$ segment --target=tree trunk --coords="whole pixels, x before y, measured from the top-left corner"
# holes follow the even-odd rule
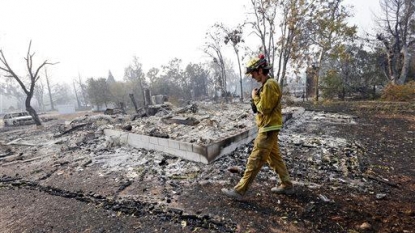
[[[399,78],[397,84],[401,84],[400,85],[404,84],[408,75],[411,58],[411,56],[408,51],[408,49],[406,45],[403,45],[401,52],[403,55],[403,63]]]
[[[240,88],[241,90],[240,101],[243,102],[243,86],[242,73],[240,61],[238,52],[236,48],[234,48],[235,50],[235,52],[237,56],[238,65],[239,69],[240,79]]]
[[[282,58],[283,59],[282,64],[282,69],[281,74],[278,74],[279,82],[282,89],[283,87],[284,81],[286,77],[287,67],[287,65],[290,59],[290,55],[292,50],[294,35],[292,34],[294,33],[293,29],[288,29],[286,38],[282,41],[284,41],[284,45],[283,43],[282,48],[280,59]],[[281,66],[281,62],[279,62],[279,66]]]
[[[318,102],[319,98],[319,79],[321,67],[323,58],[324,50],[323,48],[320,52],[318,62],[318,67],[316,67],[315,74],[315,80],[316,78],[315,85],[315,101]]]
[[[144,107],[146,106],[146,102],[145,98],[146,99],[145,95],[145,91],[142,84],[141,77],[138,78],[139,86],[139,87],[141,91],[142,99],[143,103],[143,107]]]
[[[283,55],[283,51],[282,50],[279,54],[278,68],[276,73],[276,77],[279,83],[280,83],[281,79],[280,81],[281,67],[283,65],[281,65],[283,58],[282,59]],[[285,46],[283,45],[285,44],[281,45],[281,47]]]
[[[222,62],[222,70],[223,86],[223,90],[225,98],[226,103],[228,103],[227,88],[227,82],[226,73],[224,61],[221,58]]]
[[[26,110],[32,117],[34,121],[37,126],[41,126],[42,124],[39,118],[37,113],[30,104],[32,97],[32,95],[28,94],[26,98],[25,103]]]
[[[282,69],[281,73],[279,77],[279,81],[281,90],[282,93],[283,91],[283,89],[284,81],[286,77],[286,72],[287,66],[289,59],[289,54],[290,52],[288,48],[285,48],[284,57],[283,55],[284,60],[282,65]],[[286,53],[288,54],[285,54]]]
[[[77,92],[75,85],[75,82],[73,82],[73,85],[76,98],[78,106],[79,109],[81,106],[79,98]]]
[[[129,96],[134,106],[136,113],[138,113],[138,109],[137,104],[136,102],[133,94],[129,94]]]
[[[80,81],[78,81],[80,86],[82,97],[84,101],[84,106],[87,106],[88,105],[87,100],[86,94],[87,90],[86,92],[84,85],[82,83],[81,77],[79,73],[78,80]]]
[[[396,69],[397,63],[395,54],[392,50],[392,48],[390,48],[390,50],[387,56],[388,62],[388,72],[390,80],[392,84],[397,84],[397,80],[396,73],[397,75]]]
[[[408,72],[409,62],[410,61],[406,60],[411,58],[408,56],[408,53],[406,45],[403,45],[402,50],[396,50],[397,44],[400,38],[396,35],[395,36],[395,43],[391,46],[389,42],[382,34],[378,34],[377,37],[378,40],[382,41],[384,45],[387,52],[387,76],[392,84],[404,84],[400,82],[406,80],[406,76]],[[399,67],[399,63],[401,62],[399,57],[401,54],[399,53],[403,53],[404,59],[402,62],[403,67]]]
[[[284,85],[284,80],[285,79],[281,78],[279,83],[280,87],[281,93],[283,93]]]
[[[49,97],[51,106],[51,110],[55,110],[54,107],[52,96],[51,91],[49,80],[48,76],[47,75],[47,71],[45,70],[46,75],[45,75],[47,83]]]
[[[345,99],[345,93],[346,95],[345,91],[345,87],[343,85],[342,90],[342,95],[341,100],[344,101]]]

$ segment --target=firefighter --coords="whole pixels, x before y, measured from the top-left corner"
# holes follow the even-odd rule
[[[256,123],[258,127],[258,133],[254,142],[254,147],[248,159],[244,173],[238,184],[234,188],[230,189],[222,188],[222,193],[231,198],[240,198],[244,196],[261,168],[266,163],[279,175],[280,181],[280,185],[271,189],[271,191],[280,194],[291,194],[295,192],[285,164],[281,156],[278,144],[278,134],[282,126],[282,117],[281,100],[282,94],[278,82],[269,75],[271,67],[263,55],[249,61],[246,68],[246,74],[250,74],[252,78],[263,85],[258,89],[253,89],[251,94],[252,98],[251,102],[252,108],[256,116]]]

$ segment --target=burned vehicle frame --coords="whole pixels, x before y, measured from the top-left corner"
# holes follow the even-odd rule
[[[34,121],[31,115],[27,112],[17,112],[13,113],[8,113],[3,116],[4,126],[17,126],[22,125],[33,124],[34,122]]]

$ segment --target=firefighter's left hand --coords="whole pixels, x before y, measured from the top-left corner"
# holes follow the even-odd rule
[[[256,95],[257,97],[258,90],[256,87],[254,90],[253,88],[251,95],[251,96],[253,100]]]

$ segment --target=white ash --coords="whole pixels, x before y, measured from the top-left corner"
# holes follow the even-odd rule
[[[162,134],[167,134],[169,138],[174,140],[206,145],[216,141],[244,131],[255,126],[254,114],[252,113],[249,105],[244,103],[222,104],[215,105],[201,102],[203,103],[198,103],[198,112],[194,113],[188,112],[176,115],[184,118],[191,117],[199,120],[199,124],[192,126],[180,124],[166,124],[161,121],[161,117],[158,115],[147,117],[143,117],[127,123],[132,125],[132,133],[147,135],[151,132],[155,130]]]

